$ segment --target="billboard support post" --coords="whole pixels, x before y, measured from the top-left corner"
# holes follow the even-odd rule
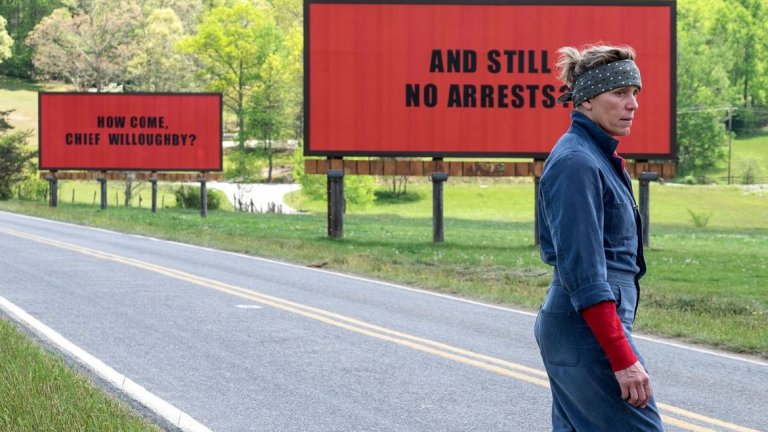
[[[433,172],[430,177],[433,184],[433,243],[442,243],[444,240],[444,220],[443,216],[444,204],[444,192],[443,194],[444,183],[448,178],[448,174],[443,172]]]
[[[96,179],[100,184],[100,210],[107,210],[107,184],[106,171],[102,171],[101,176]]]
[[[344,170],[332,169],[327,171],[327,178],[328,184],[327,188],[328,198],[328,234],[331,239],[343,239],[344,196]]]
[[[152,172],[149,181],[151,184],[151,212],[156,214],[157,194],[158,189],[157,185],[157,181],[156,172]]]
[[[49,183],[49,194],[50,192],[49,205],[51,207],[57,207],[58,201],[58,180],[55,174],[55,171],[51,171],[45,178]]]
[[[201,172],[198,180],[201,186],[200,189],[200,211],[201,217],[207,217],[207,186],[204,172]]]
[[[640,214],[642,222],[642,245],[647,248],[650,247],[649,238],[650,215],[649,206],[649,185],[651,181],[658,180],[659,176],[656,172],[642,172],[639,177],[639,200]]]

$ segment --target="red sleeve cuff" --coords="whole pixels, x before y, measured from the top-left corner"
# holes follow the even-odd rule
[[[625,369],[638,361],[624,333],[622,325],[617,314],[614,302],[610,301],[605,301],[583,310],[581,314],[584,319],[607,356],[614,372]]]

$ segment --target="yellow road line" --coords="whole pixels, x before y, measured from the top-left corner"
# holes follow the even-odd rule
[[[463,349],[439,342],[411,335],[362,321],[354,318],[247,289],[140,260],[122,256],[0,227],[0,232],[17,237],[99,258],[140,268],[234,296],[253,301],[330,325],[467,365],[543,387],[549,388],[549,380],[537,378],[546,376],[546,372],[537,369]],[[658,407],[673,414],[724,428],[737,432],[760,432],[751,429],[699,414],[669,405],[657,402]],[[662,415],[664,423],[694,432],[709,432],[714,430],[684,421],[667,415]]]
[[[663,403],[657,402],[657,407],[675,414],[708,423],[715,426],[719,426],[736,432],[759,432],[757,430],[745,427],[696,413],[687,410]]]
[[[716,430],[700,426],[683,421],[676,418],[665,415],[661,415],[662,420],[665,425],[669,425],[678,427],[689,431],[696,432],[716,432]],[[657,404],[658,407],[658,401]]]

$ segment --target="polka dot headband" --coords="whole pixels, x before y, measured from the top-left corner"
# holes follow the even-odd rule
[[[578,78],[575,83],[571,92],[567,92],[558,98],[558,102],[563,103],[572,100],[575,107],[578,107],[581,103],[607,91],[626,86],[635,86],[642,88],[639,70],[633,60],[620,60],[596,68],[588,71]]]

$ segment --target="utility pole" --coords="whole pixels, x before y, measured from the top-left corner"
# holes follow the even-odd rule
[[[732,127],[733,107],[728,107],[728,134],[729,132],[728,141],[728,161],[727,180],[727,184],[730,185],[731,183],[731,171],[732,149],[732,138],[733,132]]]

